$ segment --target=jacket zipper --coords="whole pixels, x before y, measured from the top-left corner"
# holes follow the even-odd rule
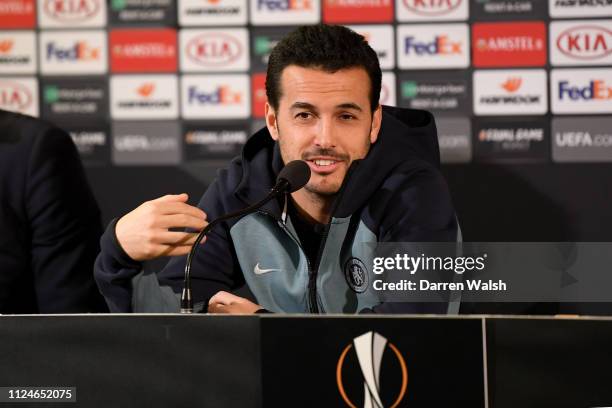
[[[308,286],[309,296],[309,305],[308,305],[310,313],[319,313],[317,304],[316,299],[316,291],[313,304],[311,293],[311,286],[313,282],[312,276],[315,275],[314,283],[316,286],[316,275],[313,268],[311,263],[303,247],[298,238],[294,236],[292,232],[287,228],[283,222],[272,214],[263,210],[258,210],[257,212],[265,215],[270,217],[278,223],[281,227],[299,247],[303,255],[306,260],[308,270],[309,280]]]

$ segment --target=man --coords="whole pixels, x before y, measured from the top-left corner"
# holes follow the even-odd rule
[[[69,135],[63,131],[43,121],[15,113],[0,110],[0,314],[27,313],[70,313],[103,312],[107,309],[92,277],[91,270],[99,248],[98,241],[102,231],[99,210],[89,187],[76,149]]]
[[[431,115],[421,111],[393,111],[398,117],[385,113],[378,102],[381,88],[381,72],[376,54],[362,37],[345,27],[320,25],[297,28],[275,47],[270,56],[266,84],[268,102],[265,109],[266,127],[249,139],[240,158],[235,159],[226,170],[221,171],[196,208],[188,205],[184,194],[167,196],[145,203],[109,226],[101,241],[102,251],[96,262],[95,275],[112,311],[131,311],[134,298],[152,299],[152,293],[137,295],[131,279],[140,271],[142,261],[165,255],[175,256],[158,276],[161,286],[166,288],[155,295],[179,293],[182,287],[185,258],[196,236],[196,232],[175,232],[167,229],[178,227],[199,231],[211,220],[260,200],[269,191],[284,163],[297,159],[305,160],[313,173],[305,188],[268,204],[256,213],[226,223],[211,232],[195,257],[192,267],[192,284],[194,297],[208,306],[208,311],[218,313],[252,313],[262,309],[277,312],[399,312],[392,304],[382,304],[367,283],[367,267],[371,254],[366,243],[386,241],[455,241],[457,233],[454,212],[446,185],[435,166],[423,160],[419,155],[421,139],[435,140],[435,126]],[[246,284],[257,302],[227,293]]]

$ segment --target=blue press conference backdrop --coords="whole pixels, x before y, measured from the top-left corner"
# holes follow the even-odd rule
[[[214,170],[238,153],[249,134],[262,125],[266,60],[273,45],[296,25],[322,22],[347,25],[364,35],[377,52],[384,73],[381,103],[430,110],[436,115],[444,172],[448,180],[465,231],[472,240],[610,240],[612,223],[607,206],[612,185],[612,17],[612,0],[178,0],[1,0],[0,5],[0,107],[48,119],[69,131],[78,147],[107,221],[143,201],[168,192],[189,191],[195,202],[214,175]]]

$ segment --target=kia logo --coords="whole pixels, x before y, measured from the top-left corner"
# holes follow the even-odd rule
[[[100,0],[45,0],[43,10],[51,17],[57,20],[69,22],[76,22],[86,20],[98,13],[100,9]]]
[[[24,86],[20,84],[8,82],[0,82],[0,107],[13,111],[23,111],[28,108],[32,101],[32,96],[30,91]]]
[[[463,0],[403,0],[404,6],[415,13],[420,15],[431,16],[447,14],[459,7]]]
[[[240,42],[230,35],[218,33],[212,34],[205,34],[194,38],[187,43],[186,50],[188,57],[196,63],[207,66],[222,66],[227,65],[239,58],[243,51]]]
[[[596,26],[578,26],[563,31],[559,36],[556,43],[559,50],[564,54],[573,58],[590,60],[595,59],[604,58],[612,52],[612,31],[602,27]]]

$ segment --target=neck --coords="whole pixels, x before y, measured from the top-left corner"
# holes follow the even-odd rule
[[[324,196],[306,191],[305,188],[291,194],[291,196],[300,216],[313,223],[327,224],[331,218],[331,209],[336,195]]]

